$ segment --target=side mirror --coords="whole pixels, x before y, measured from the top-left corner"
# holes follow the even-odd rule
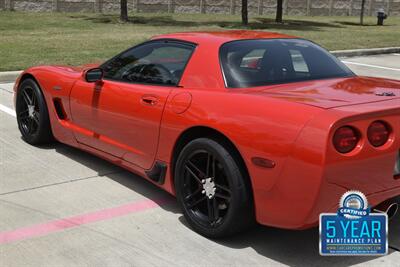
[[[85,73],[85,80],[90,83],[97,82],[97,81],[101,81],[103,77],[103,70],[100,68],[94,68],[87,70]]]

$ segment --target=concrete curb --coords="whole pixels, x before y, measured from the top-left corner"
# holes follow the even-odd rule
[[[400,47],[389,47],[385,48],[380,48],[364,49],[344,50],[330,51],[332,54],[338,57],[348,57],[363,56],[370,55],[385,54],[396,53],[400,53]]]
[[[14,82],[18,76],[23,72],[21,71],[8,71],[6,72],[0,72],[0,83]]]
[[[338,57],[353,57],[357,56],[374,55],[381,54],[400,53],[400,47],[389,47],[387,48],[380,48],[364,49],[344,50],[330,51],[332,54]],[[19,75],[22,71],[8,71],[6,72],[0,72],[0,83],[13,82],[14,82]]]

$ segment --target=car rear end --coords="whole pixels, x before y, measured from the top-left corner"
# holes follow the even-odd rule
[[[397,201],[393,199],[400,195],[400,98],[390,100],[364,104],[346,106],[328,109],[315,120],[324,120],[324,116],[337,118],[335,122],[330,126],[326,140],[325,151],[319,174],[320,184],[318,189],[315,193],[314,205],[305,219],[304,226],[313,225],[318,221],[319,214],[325,212],[335,212],[338,207],[338,202],[342,194],[349,190],[359,190],[367,196],[370,206],[375,207],[384,201]]]
[[[336,212],[341,196],[349,190],[359,190],[367,196],[370,206],[375,207],[383,202],[391,200],[400,195],[400,164],[399,160],[400,146],[400,98],[393,98],[389,100],[328,108],[319,113],[304,126],[296,140],[291,153],[273,187],[264,196],[263,212],[258,214],[258,221],[263,224],[292,229],[304,229],[317,225],[320,213]]]

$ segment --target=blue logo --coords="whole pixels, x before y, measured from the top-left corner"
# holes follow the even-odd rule
[[[364,194],[358,191],[349,191],[342,196],[337,213],[328,213],[320,215],[320,255],[386,255],[388,252],[388,221],[386,213],[371,213],[367,199]]]

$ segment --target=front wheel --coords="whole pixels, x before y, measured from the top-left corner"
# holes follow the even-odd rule
[[[48,143],[53,140],[47,107],[44,97],[37,83],[31,79],[26,79],[21,84],[18,89],[16,101],[16,113],[18,125],[20,131],[23,139],[28,143],[34,145],[38,145]]]
[[[242,230],[249,226],[254,220],[253,207],[250,189],[243,171],[240,168],[240,163],[230,149],[220,143],[208,138],[200,138],[190,142],[184,147],[179,156],[176,164],[175,173],[175,185],[177,198],[186,219],[192,228],[199,233],[207,237],[214,238],[229,236]]]

